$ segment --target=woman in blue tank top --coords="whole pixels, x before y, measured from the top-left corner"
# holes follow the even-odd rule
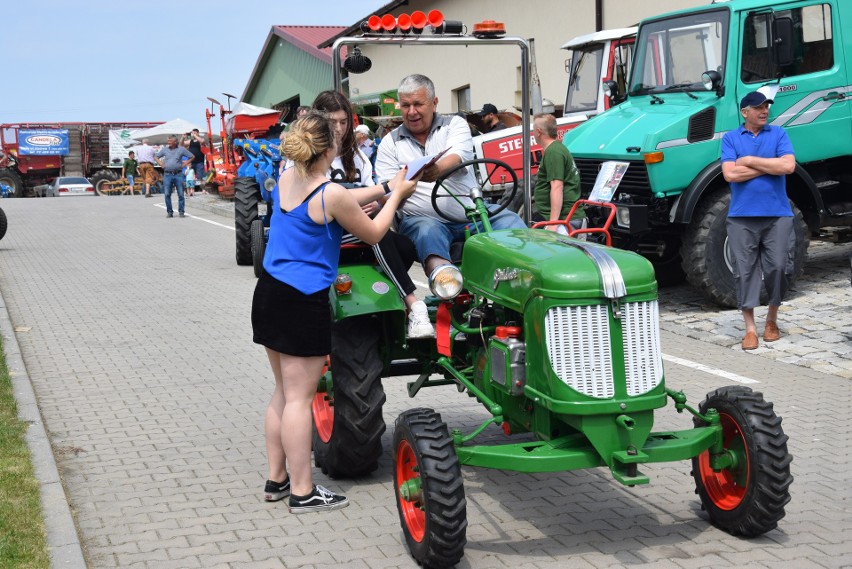
[[[270,474],[263,491],[266,501],[276,501],[288,496],[290,513],[300,513],[341,508],[348,505],[348,498],[313,484],[310,460],[312,420],[311,405],[326,358],[331,348],[331,313],[328,295],[330,286],[336,276],[342,232],[347,231],[368,244],[376,244],[388,230],[398,207],[414,191],[416,180],[406,182],[404,169],[389,183],[392,190],[382,210],[372,219],[363,212],[360,204],[373,202],[386,193],[380,185],[348,190],[328,180],[326,175],[337,152],[330,123],[324,115],[313,112],[292,124],[282,146],[283,153],[295,164],[282,174],[273,196],[273,214],[264,261],[265,274],[258,280],[252,303],[253,341],[265,346],[275,380],[275,387],[265,415],[265,432]]]

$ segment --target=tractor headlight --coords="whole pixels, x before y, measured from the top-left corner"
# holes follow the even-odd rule
[[[617,225],[624,228],[630,228],[630,209],[625,207],[617,207],[616,220]]]
[[[429,277],[430,289],[434,295],[444,300],[449,300],[456,297],[462,291],[463,285],[463,278],[459,269],[451,264],[445,264],[437,267]]]

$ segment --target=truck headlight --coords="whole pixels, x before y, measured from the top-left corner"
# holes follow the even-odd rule
[[[443,300],[448,300],[454,298],[462,291],[463,285],[463,278],[459,269],[455,266],[451,264],[445,264],[435,268],[429,278],[430,289],[433,294]]]

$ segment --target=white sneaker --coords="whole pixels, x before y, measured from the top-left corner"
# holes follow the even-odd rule
[[[423,301],[416,301],[412,306],[409,314],[408,333],[408,338],[426,338],[435,336],[435,331],[429,319],[427,307]]]

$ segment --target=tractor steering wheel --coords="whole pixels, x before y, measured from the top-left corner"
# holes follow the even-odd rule
[[[487,206],[497,204],[496,208],[488,208],[490,216],[496,215],[506,209],[512,202],[518,190],[519,182],[516,172],[507,164],[499,160],[488,158],[483,158],[463,162],[453,167],[436,180],[432,189],[431,200],[432,207],[438,215],[449,222],[458,223],[464,223],[470,221],[471,214],[476,211],[472,205],[463,203],[460,197],[443,184],[457,174],[460,178],[463,174],[463,170],[472,166],[474,174],[476,186],[469,189],[477,188]],[[464,210],[465,214],[463,218],[451,215],[440,208],[439,203],[441,199],[454,199]]]

